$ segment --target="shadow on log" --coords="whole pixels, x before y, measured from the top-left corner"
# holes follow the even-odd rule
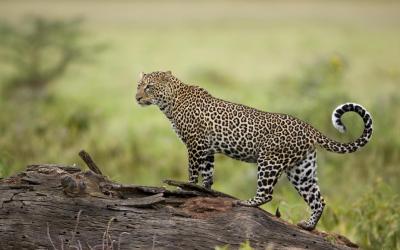
[[[254,249],[349,249],[358,247],[342,236],[315,231],[307,232],[278,218],[259,208],[239,207],[231,205],[235,197],[188,183],[169,180],[164,183],[178,188],[155,187],[118,184],[107,179],[86,152],[80,152],[82,158],[91,170],[85,172],[75,166],[51,165],[47,164],[31,165],[23,172],[11,177],[0,180],[0,249],[213,249],[217,246],[229,246],[229,249],[236,249],[247,240]]]

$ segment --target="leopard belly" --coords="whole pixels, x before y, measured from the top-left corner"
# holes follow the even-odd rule
[[[236,140],[231,136],[215,135],[217,136],[212,137],[210,141],[211,141],[211,149],[216,153],[223,154],[231,158],[242,161],[251,163],[255,163],[257,160],[257,155],[258,153],[256,149],[254,141],[249,141],[242,137],[238,137],[241,139]]]

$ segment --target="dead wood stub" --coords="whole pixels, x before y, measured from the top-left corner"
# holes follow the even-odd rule
[[[342,236],[323,233],[317,231],[307,232],[278,218],[258,208],[253,208],[232,206],[233,197],[216,191],[205,189],[196,185],[175,181],[166,181],[166,183],[182,188],[169,190],[168,188],[118,184],[91,170],[83,172],[74,167],[38,164],[29,166],[25,171],[14,176],[0,180],[0,249],[112,249],[175,249],[212,249],[216,246],[230,245],[233,250],[247,240],[255,249],[264,249],[269,246],[275,249],[348,249],[356,246]]]
[[[86,151],[82,150],[79,153],[79,155],[81,158],[86,164],[89,168],[91,170],[95,173],[99,175],[103,175],[101,171],[95,163],[91,157]]]

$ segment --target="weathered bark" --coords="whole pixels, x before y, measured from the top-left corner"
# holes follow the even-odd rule
[[[95,164],[86,173],[75,167],[58,165],[31,165],[23,172],[15,176],[0,180],[0,249],[178,249],[212,249],[216,246],[230,245],[229,249],[235,249],[248,239],[251,246],[257,249],[347,249],[357,246],[341,236],[317,232],[307,232],[276,217],[261,209],[236,206],[231,206],[234,197],[187,183],[166,180],[167,184],[181,187],[177,189],[167,189],[163,187],[153,187],[130,185],[122,185],[111,181],[104,177]]]

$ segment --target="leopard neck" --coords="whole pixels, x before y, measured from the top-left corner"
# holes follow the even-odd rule
[[[160,110],[164,113],[167,118],[173,122],[173,121],[174,115],[173,117],[174,111],[176,111],[179,107],[181,102],[179,101],[180,97],[188,90],[186,90],[189,86],[178,80],[179,81],[174,81],[171,85],[171,93],[170,98],[159,103],[158,106]]]

